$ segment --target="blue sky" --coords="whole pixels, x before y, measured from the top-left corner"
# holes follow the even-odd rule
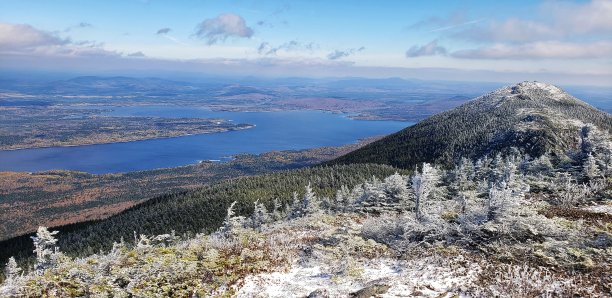
[[[509,81],[527,79],[536,79],[567,83],[605,85],[612,84],[612,0],[576,1],[250,1],[244,0],[222,1],[172,1],[150,0],[99,1],[62,1],[0,0],[0,63],[9,69],[90,72],[121,72],[134,71],[149,72],[180,71],[188,73],[281,76],[323,76],[408,77],[431,79]]]

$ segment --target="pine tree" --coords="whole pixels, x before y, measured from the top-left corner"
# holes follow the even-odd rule
[[[235,229],[242,226],[242,224],[244,221],[244,217],[240,216],[235,216],[234,207],[237,202],[235,201],[228,207],[225,219],[222,225],[219,229],[216,234],[228,237],[232,236]]]
[[[34,252],[36,255],[36,262],[33,268],[41,275],[45,270],[54,266],[55,255],[54,255],[58,253],[57,247],[55,245],[58,240],[54,237],[59,232],[57,231],[50,232],[46,227],[40,227],[38,228],[36,236],[31,237],[34,243]]]
[[[270,216],[265,206],[257,200],[254,203],[254,211],[251,216],[251,221],[250,226],[255,229],[260,229],[262,225],[269,222],[270,220]]]
[[[336,192],[335,199],[335,208],[337,212],[345,212],[349,210],[352,202],[351,199],[351,193],[349,189],[346,185],[342,185]]]
[[[417,172],[412,178],[412,188],[414,192],[415,196],[415,215],[418,220],[423,219],[423,206],[432,191],[435,187],[436,183],[439,179],[436,169],[428,163],[424,163],[420,174]]]
[[[310,182],[306,187],[306,191],[303,197],[303,209],[305,214],[312,214],[318,212],[320,209],[320,201],[312,189]]]
[[[7,263],[6,264],[5,270],[5,274],[7,281],[7,283],[11,283],[13,280],[17,278],[22,270],[23,269],[19,268],[16,262],[14,257],[10,257]]]
[[[594,157],[591,153],[588,153],[583,165],[583,176],[589,180],[593,180],[601,176],[601,172],[595,158]]]
[[[271,216],[274,221],[277,221],[282,220],[283,216],[280,209],[282,208],[282,205],[277,197],[276,199],[275,197],[274,202],[272,214]]]

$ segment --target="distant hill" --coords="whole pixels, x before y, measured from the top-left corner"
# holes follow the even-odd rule
[[[50,93],[65,94],[85,94],[104,95],[106,94],[113,95],[125,93],[129,94],[140,93],[148,95],[166,95],[175,94],[178,92],[190,92],[199,89],[188,83],[155,78],[108,77],[83,76],[65,80],[52,82],[47,87]]]
[[[612,116],[581,101],[555,86],[543,83],[526,81],[513,86],[504,87],[488,94],[476,98],[452,110],[435,115],[412,126],[332,161],[328,164],[373,163],[389,164],[397,167],[410,168],[421,162],[433,162],[449,164],[463,157],[472,158],[505,151],[512,147],[532,156],[540,156],[545,153],[549,153],[553,156],[562,156],[575,149],[579,149],[583,128],[590,124],[603,131],[612,132]]]

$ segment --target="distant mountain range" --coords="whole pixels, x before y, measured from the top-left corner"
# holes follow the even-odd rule
[[[612,116],[581,101],[555,86],[538,82],[529,82],[525,81],[514,86],[505,87],[474,99],[452,110],[435,115],[419,123],[330,162],[332,164],[367,163],[382,163],[404,168],[411,168],[422,162],[432,162],[450,164],[463,157],[473,158],[511,150],[512,147],[532,156],[540,156],[545,153],[560,157],[579,148],[585,127],[589,124],[593,125],[598,129],[612,133]]]

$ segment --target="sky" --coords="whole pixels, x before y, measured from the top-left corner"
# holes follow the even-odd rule
[[[136,73],[151,75],[168,73],[284,77],[337,77],[354,76],[380,78],[387,77],[452,80],[511,82],[526,80],[538,80],[567,84],[612,86],[612,0],[572,1],[336,1],[301,0],[291,1],[218,0],[182,1],[143,0],[104,1],[72,0],[39,1],[29,0],[0,0],[0,68],[7,70],[34,71],[56,71],[95,74],[103,73],[124,74]]]

